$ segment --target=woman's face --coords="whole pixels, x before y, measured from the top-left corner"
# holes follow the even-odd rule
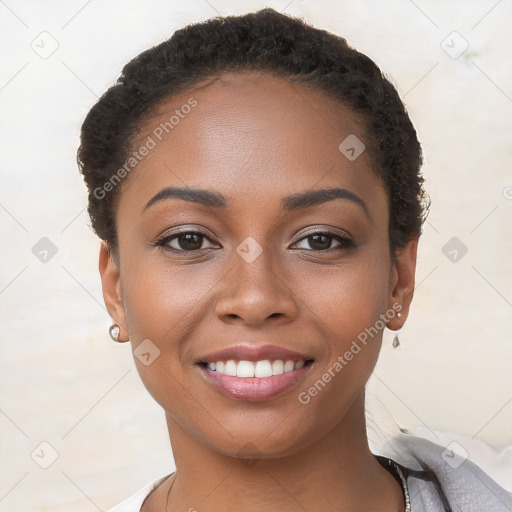
[[[121,340],[130,339],[139,373],[149,392],[166,411],[169,423],[203,445],[230,456],[253,451],[270,458],[297,451],[336,430],[356,408],[361,415],[363,388],[377,361],[384,324],[396,329],[405,319],[413,288],[416,241],[411,242],[395,261],[390,258],[388,231],[388,198],[383,184],[372,170],[370,155],[353,141],[365,141],[364,129],[354,116],[334,100],[278,78],[252,73],[240,75],[228,74],[204,88],[187,91],[159,105],[157,114],[145,125],[134,150],[144,145],[149,149],[123,187],[116,216],[119,244],[119,270],[102,245],[100,264],[105,300],[113,317],[121,327]],[[180,195],[169,187],[199,190],[203,193]],[[234,371],[243,376],[256,370],[256,377],[226,375]],[[338,190],[324,195],[314,194],[323,189]],[[401,305],[402,319],[395,314]],[[206,367],[215,362],[217,371]]]

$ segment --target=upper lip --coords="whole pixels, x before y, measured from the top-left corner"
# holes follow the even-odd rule
[[[297,352],[286,348],[273,345],[256,346],[240,344],[222,349],[208,354],[200,358],[200,362],[207,363],[219,361],[236,360],[245,360],[254,362],[262,360],[291,360],[296,361],[313,359],[306,354]]]

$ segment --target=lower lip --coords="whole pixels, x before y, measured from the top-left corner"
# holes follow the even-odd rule
[[[301,368],[275,376],[260,378],[243,378],[235,376],[230,376],[218,373],[205,367],[199,367],[208,382],[221,393],[226,396],[233,399],[256,402],[268,400],[277,396],[287,391],[293,387],[304,378],[311,365],[307,364]]]

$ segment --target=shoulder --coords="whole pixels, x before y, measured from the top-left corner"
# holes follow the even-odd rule
[[[405,434],[399,434],[390,441],[391,457],[399,466],[406,478],[413,511],[424,512],[458,510],[466,512],[479,512],[483,510],[487,512],[501,512],[505,510],[512,510],[512,494],[500,486],[484,471],[468,458],[469,453],[460,454],[455,452],[457,447],[455,442],[446,447],[421,437]]]
[[[140,512],[141,507],[144,501],[151,492],[170,475],[167,475],[150,482],[140,489],[135,493],[128,498],[111,509],[106,512]]]

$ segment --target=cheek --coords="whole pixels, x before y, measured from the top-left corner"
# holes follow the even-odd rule
[[[318,294],[320,302],[316,314],[321,320],[320,325],[325,326],[324,335],[330,350],[330,361],[328,368],[324,368],[322,375],[329,383],[329,388],[343,388],[343,393],[349,396],[364,385],[372,372],[379,354],[385,322],[382,315],[386,313],[389,270],[387,258],[380,258],[368,252],[364,260],[337,274],[331,281],[330,286],[324,286],[324,293]]]
[[[314,314],[320,320],[318,324],[324,327],[324,334],[331,348],[332,356],[342,354],[350,347],[352,340],[364,339],[364,333],[371,329],[373,334],[374,346],[378,347],[381,333],[385,324],[381,318],[388,304],[389,274],[389,257],[378,252],[367,250],[363,255],[341,267],[334,268],[330,275],[323,270],[319,271],[308,280],[309,285],[305,296],[310,304],[314,305]],[[380,335],[374,335],[377,329]]]
[[[214,278],[211,268],[208,264],[196,265],[176,265],[172,266],[166,263],[164,258],[151,258],[142,256],[130,265],[126,265],[123,280],[123,289],[125,309],[130,334],[133,341],[154,337],[157,340],[174,340],[179,339],[180,334],[191,328],[194,318],[194,314],[203,303],[211,287],[210,281]]]
[[[205,316],[208,305],[207,295],[218,279],[209,265],[187,265],[171,266],[144,255],[132,253],[132,257],[123,262],[123,294],[127,324],[137,369],[145,386],[156,401],[167,411],[187,407],[183,395],[188,387],[188,380],[186,373],[190,368],[190,360],[187,368],[184,358],[184,352],[188,346],[187,340],[194,339],[194,330],[199,327]],[[150,353],[149,357],[136,357],[142,353]]]

